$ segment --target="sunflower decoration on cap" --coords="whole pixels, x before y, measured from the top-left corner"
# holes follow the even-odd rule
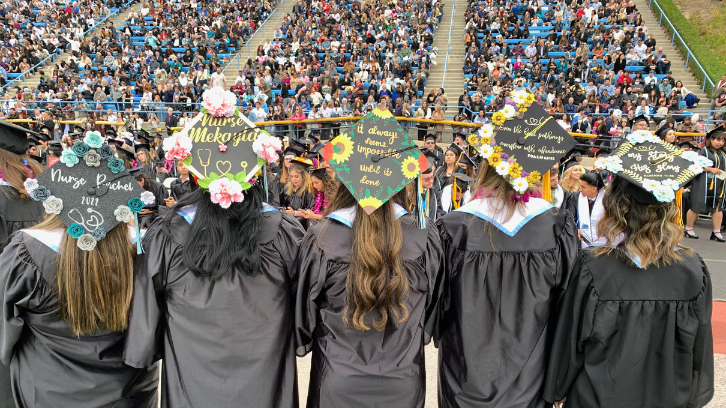
[[[713,161],[693,151],[685,151],[664,141],[658,137],[645,130],[632,132],[613,154],[596,162],[595,166],[623,178],[639,189],[631,189],[631,195],[635,200],[644,204],[652,205],[670,202],[677,198],[676,192],[692,179],[703,172],[705,168],[713,166]]]
[[[136,218],[137,236],[139,236],[137,215],[148,205],[155,202],[155,198],[143,189],[124,167],[123,161],[115,157],[115,152],[98,132],[89,132],[81,141],[77,141],[70,150],[65,150],[60,161],[41,174],[35,179],[29,178],[23,183],[26,189],[34,200],[42,202],[46,213],[56,215],[67,227],[67,233],[74,239],[81,250],[91,251],[96,247],[96,243],[121,222],[128,223]],[[140,240],[137,240],[138,252],[141,253]]]
[[[481,157],[487,160],[489,165],[495,167],[497,173],[508,181],[518,195],[519,199],[526,200],[535,184],[539,182],[549,182],[549,176],[542,177],[557,161],[576,145],[575,139],[566,131],[545,111],[535,101],[535,96],[523,90],[512,92],[504,107],[491,116],[492,123],[485,124],[475,133],[469,136],[469,144],[475,147]],[[550,190],[543,185],[542,191]]]
[[[400,125],[389,111],[374,109],[353,125],[347,133],[341,134],[325,145],[322,152],[324,158],[336,172],[337,176],[355,198],[363,209],[369,214],[376,210],[418,176],[420,172],[427,169],[426,157]]]
[[[168,159],[182,161],[190,170],[200,188],[210,193],[211,201],[226,209],[236,202],[241,202],[245,199],[243,192],[249,189],[254,183],[253,177],[265,166],[278,160],[278,152],[282,147],[280,140],[267,132],[258,128],[238,111],[236,95],[217,86],[204,92],[201,112],[184,129],[165,139],[162,146]]]

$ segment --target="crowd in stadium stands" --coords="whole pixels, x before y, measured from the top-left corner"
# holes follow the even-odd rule
[[[559,119],[563,126],[574,131],[601,135],[622,136],[634,116],[644,115],[659,128],[667,124],[682,131],[703,131],[703,118],[683,112],[698,104],[698,98],[670,73],[671,62],[653,38],[632,2],[605,0],[574,2],[560,0],[545,6],[512,4],[504,7],[484,2],[472,2],[466,12],[466,39],[467,51],[463,67],[468,92],[460,98],[459,105],[467,107],[479,117],[474,120],[486,121],[486,112],[498,110],[503,106],[510,91],[525,88],[536,94],[538,102]]]
[[[112,13],[109,7],[103,3],[84,0],[64,3],[58,3],[35,0],[31,1],[15,0],[4,2],[0,7],[0,78],[0,86],[4,86],[7,82],[20,75],[28,72],[39,63],[54,53],[61,53],[66,46],[82,36],[87,30]]]

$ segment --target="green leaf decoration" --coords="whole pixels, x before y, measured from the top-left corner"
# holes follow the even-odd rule
[[[371,196],[370,191],[371,190],[367,189],[365,191],[365,198],[369,198]]]
[[[200,179],[198,180],[197,181],[197,185],[198,184],[200,188],[205,189],[205,190],[208,189],[211,182],[211,180],[209,179]]]
[[[240,116],[240,112],[238,107],[235,108],[234,116]]]
[[[240,184],[243,190],[247,190],[247,189],[251,188],[252,184],[248,182],[240,182]]]
[[[394,194],[394,190],[389,186],[387,188],[387,192],[388,196],[392,196]]]
[[[194,156],[190,155],[181,162],[187,166],[191,165],[193,161],[193,157]]]
[[[246,173],[245,171],[241,171],[234,175],[234,180],[240,183],[241,184],[244,180],[246,177]]]
[[[215,172],[211,172],[209,176],[209,180],[212,181],[218,180],[220,177]]]
[[[355,190],[351,185],[350,190],[351,194],[355,195]]]
[[[203,114],[207,114],[208,112],[206,108],[204,107],[202,107],[200,111]]]
[[[223,176],[230,180],[234,180],[234,175],[230,173],[228,173]]]
[[[268,163],[267,162],[265,159],[258,157],[257,160],[257,165],[261,167]]]

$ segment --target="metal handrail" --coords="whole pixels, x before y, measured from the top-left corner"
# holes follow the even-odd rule
[[[445,81],[451,47],[451,39],[454,20],[456,0],[454,0],[451,13],[450,25],[450,29],[449,34],[447,46],[447,52],[442,81],[441,87],[445,89]]]
[[[652,6],[654,2],[660,12],[659,27],[663,27],[663,18],[670,25],[673,34],[671,44],[671,46],[674,46],[676,37],[679,37],[680,42],[687,51],[685,68],[688,68],[689,61],[691,57],[703,74],[704,79],[703,82],[702,93],[706,94],[706,86],[709,82],[713,90],[715,86],[713,81],[692,52],[678,32],[673,23],[668,19],[659,3],[655,0],[649,0],[649,9],[653,11]]]

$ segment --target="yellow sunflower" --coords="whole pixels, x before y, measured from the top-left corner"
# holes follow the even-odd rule
[[[501,151],[503,151],[501,146],[496,146],[493,148],[494,152],[494,153],[498,153],[499,154],[503,152]]]
[[[522,166],[516,163],[514,163],[510,165],[509,174],[511,178],[519,178],[521,174],[522,170]]]
[[[419,171],[418,161],[411,156],[409,156],[402,162],[402,172],[405,177],[409,179],[416,177],[418,175]]]
[[[531,172],[527,178],[528,183],[533,184],[539,181],[541,176],[540,172],[536,171]]]
[[[486,136],[482,137],[481,138],[481,144],[484,145],[490,145],[491,143],[491,138]]]
[[[498,153],[493,153],[488,159],[488,163],[492,166],[497,166],[501,161],[501,155]]]
[[[468,136],[467,141],[470,145],[476,145],[478,141],[478,137],[476,133],[473,133]]]
[[[374,115],[375,115],[381,118],[386,118],[393,117],[393,114],[388,110],[382,110],[377,108],[372,111]]]
[[[331,141],[333,148],[332,160],[334,160],[338,163],[343,163],[348,160],[353,152],[353,142],[350,137],[346,134],[342,134],[337,137]]]
[[[363,208],[365,212],[369,214],[371,213],[376,209],[380,207],[383,203],[382,201],[376,198],[371,196],[371,197],[364,198],[360,200],[359,201],[359,205]]]
[[[530,105],[535,102],[535,98],[534,94],[528,93],[526,97],[525,98],[525,103],[529,105]]]
[[[492,116],[492,122],[496,125],[498,126],[504,123],[506,119],[504,113],[500,112],[495,112]]]

